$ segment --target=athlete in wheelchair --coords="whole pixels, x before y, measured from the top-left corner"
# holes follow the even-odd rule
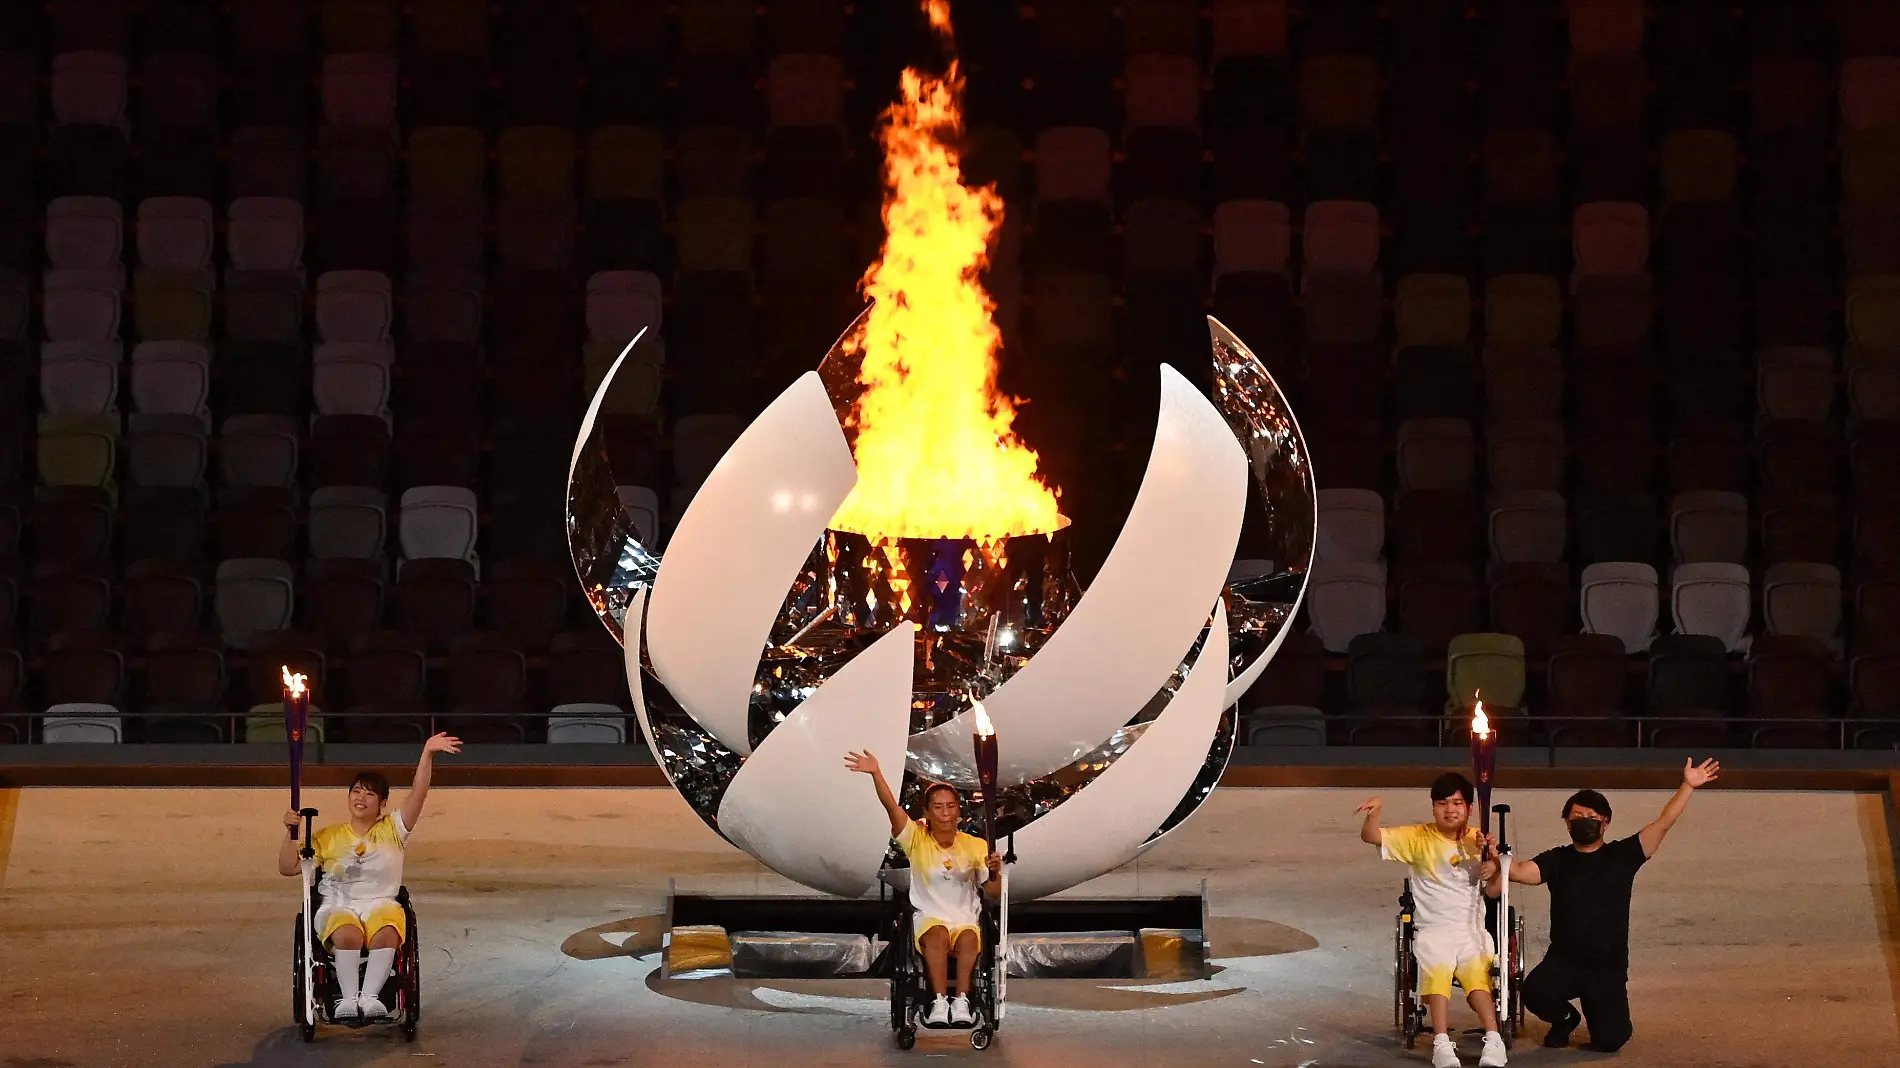
[[[845,757],[848,769],[870,775],[891,822],[892,836],[910,864],[905,877],[886,871],[882,884],[898,892],[887,915],[888,964],[892,978],[892,1025],[901,1049],[914,1045],[917,1027],[970,1029],[972,1046],[987,1048],[999,1024],[1002,980],[996,951],[1006,934],[1006,877],[1003,857],[991,851],[983,840],[958,830],[962,809],[958,790],[946,784],[934,784],[925,793],[925,819],[913,821],[900,806],[872,753],[859,751]],[[951,960],[955,960],[955,997],[949,996]]]
[[[1380,847],[1382,857],[1403,862],[1412,870],[1402,893],[1395,949],[1395,1014],[1401,1038],[1411,1046],[1427,1018],[1433,1031],[1432,1068],[1458,1068],[1461,1064],[1449,1027],[1449,1003],[1453,985],[1461,986],[1482,1027],[1481,1068],[1501,1068],[1508,1063],[1507,1045],[1521,1022],[1521,1001],[1517,994],[1522,976],[1520,924],[1508,902],[1498,844],[1468,825],[1473,787],[1463,775],[1451,773],[1440,777],[1432,786],[1433,821],[1405,827],[1380,827],[1381,800],[1375,798],[1360,806],[1362,840]],[[1500,965],[1497,947],[1505,947],[1506,958]]]
[[[305,1041],[314,1041],[317,1023],[398,1024],[406,1040],[414,1037],[421,1010],[416,921],[402,877],[405,843],[419,819],[429,790],[434,753],[459,753],[460,740],[438,733],[425,743],[411,786],[400,808],[385,813],[390,786],[379,772],[360,772],[352,781],[347,802],[349,820],[314,831],[314,807],[284,813],[289,836],[280,848],[279,874],[302,877],[303,896],[293,941],[293,1016]],[[299,823],[304,831],[301,850],[296,842]]]

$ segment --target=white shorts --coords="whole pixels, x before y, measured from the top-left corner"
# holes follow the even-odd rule
[[[1449,997],[1454,977],[1467,993],[1492,989],[1490,971],[1495,959],[1495,943],[1489,933],[1472,927],[1457,924],[1418,930],[1413,939],[1413,954],[1417,963],[1419,993],[1421,997],[1436,995]]]

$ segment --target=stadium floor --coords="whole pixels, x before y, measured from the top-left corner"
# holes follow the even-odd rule
[[[717,839],[669,790],[440,789],[413,841],[407,870],[421,925],[426,1014],[414,1046],[387,1029],[326,1029],[306,1048],[289,1023],[289,948],[297,884],[272,872],[285,794],[272,789],[28,789],[0,792],[0,1067],[103,1068],[120,1065],[849,1066],[909,1064],[924,1058],[1041,1068],[1208,1065],[1326,1068],[1426,1064],[1425,1051],[1403,1052],[1391,1037],[1392,925],[1400,873],[1356,840],[1353,810],[1364,790],[1221,788],[1197,816],[1139,862],[1082,888],[1084,894],[1189,892],[1208,879],[1218,973],[1206,981],[1166,984],[1014,981],[1008,1023],[989,1052],[928,1033],[906,1054],[890,1044],[884,986],[876,982],[660,981],[650,952],[670,877],[688,889],[767,893],[794,889]],[[1883,795],[1705,789],[1636,886],[1631,987],[1636,1037],[1616,1058],[1538,1048],[1544,1025],[1533,1020],[1513,1064],[1696,1068],[1808,1065],[1900,1066],[1900,916]],[[1558,790],[1499,793],[1517,808],[1520,856],[1561,840]],[[1662,805],[1663,793],[1615,791],[1613,835],[1631,834]],[[1523,889],[1533,964],[1544,950],[1546,895]],[[1386,791],[1388,823],[1426,816],[1423,791]],[[341,790],[317,791],[312,803],[340,812]]]

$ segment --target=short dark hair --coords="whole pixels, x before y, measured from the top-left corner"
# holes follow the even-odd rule
[[[931,802],[933,795],[941,791],[950,793],[955,801],[961,806],[961,794],[955,787],[947,783],[938,782],[933,784],[926,788],[923,798],[924,805],[928,807]]]
[[[1610,803],[1604,795],[1594,789],[1584,789],[1576,792],[1567,799],[1562,810],[1562,816],[1567,822],[1574,806],[1582,805],[1600,814],[1606,822],[1612,818]]]
[[[1457,772],[1448,772],[1435,779],[1431,787],[1431,799],[1435,802],[1448,799],[1455,794],[1461,797],[1467,805],[1472,803],[1474,795],[1474,786],[1466,776]]]
[[[371,771],[359,771],[353,778],[350,784],[350,789],[354,790],[357,785],[362,785],[376,794],[382,801],[387,801],[390,792],[390,788],[386,777],[379,772]]]

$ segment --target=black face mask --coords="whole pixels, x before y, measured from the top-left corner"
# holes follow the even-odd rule
[[[1569,832],[1574,843],[1578,845],[1589,845],[1600,840],[1602,833],[1602,822],[1598,819],[1586,817],[1578,817],[1567,821]]]

